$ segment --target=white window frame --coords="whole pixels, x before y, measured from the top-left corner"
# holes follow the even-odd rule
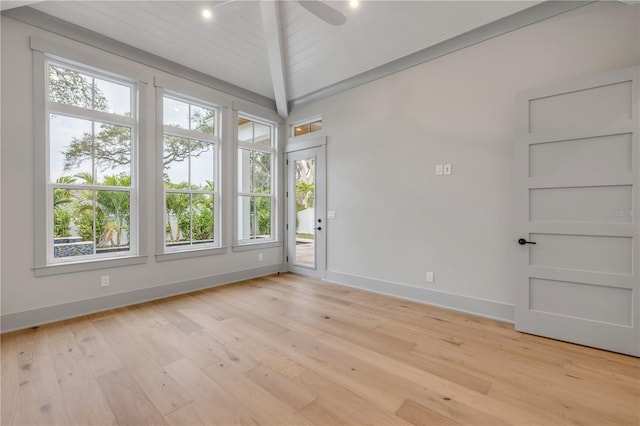
[[[279,127],[278,123],[262,117],[242,111],[236,111],[234,122],[235,155],[234,204],[234,249],[253,247],[275,246],[280,245],[279,240],[278,218],[280,210],[279,201],[277,196],[279,185],[277,178],[278,166]],[[238,177],[240,172],[239,157],[239,153],[240,149],[271,154],[271,180],[270,184],[271,194],[243,192],[239,190]],[[239,227],[241,226],[241,219],[238,204],[241,197],[262,197],[271,199],[271,233],[270,238],[256,239],[240,239]],[[238,119],[246,119],[262,125],[270,126],[272,132],[271,143],[269,147],[253,143],[241,142],[238,136]]]
[[[189,104],[189,107],[194,106],[205,108],[215,111],[214,134],[207,134],[196,130],[186,129],[164,124],[164,113],[162,115],[162,132],[159,136],[158,150],[163,152],[165,135],[174,136],[190,140],[197,140],[204,141],[213,145],[215,154],[214,159],[214,191],[196,190],[190,188],[180,189],[167,189],[162,181],[162,193],[163,217],[162,224],[166,227],[166,214],[165,210],[167,193],[174,193],[194,195],[201,194],[213,196],[214,204],[213,212],[214,216],[214,241],[210,243],[193,244],[193,228],[191,234],[188,245],[167,246],[165,237],[167,232],[162,232],[162,254],[172,254],[217,249],[222,247],[220,190],[221,178],[221,145],[219,136],[221,125],[221,110],[220,106],[199,99],[195,99],[172,91],[163,91],[161,112],[164,112],[164,102],[165,98]],[[216,253],[207,251],[206,255]],[[191,172],[188,177],[191,178]]]
[[[155,76],[156,106],[156,195],[156,261],[161,262],[204,256],[223,254],[227,252],[227,234],[224,224],[228,222],[227,206],[228,201],[225,195],[229,180],[227,169],[224,165],[230,161],[225,158],[232,152],[226,147],[232,142],[228,134],[231,101],[227,95],[214,89],[190,81],[176,76]],[[194,105],[216,110],[215,136],[216,148],[216,180],[215,185],[217,196],[214,200],[214,243],[172,247],[167,248],[165,242],[166,229],[165,224],[165,191],[163,177],[163,153],[165,128],[164,123],[164,96]],[[186,129],[181,129],[171,126],[166,126],[170,134],[191,139],[202,139],[203,133]]]
[[[125,266],[146,263],[145,238],[144,228],[139,226],[139,218],[143,215],[142,184],[138,178],[143,172],[138,161],[142,154],[139,141],[144,137],[142,118],[145,110],[144,99],[147,75],[135,71],[88,47],[69,42],[57,42],[31,37],[31,46],[33,54],[34,140],[34,207],[35,213],[34,230],[35,236],[34,275],[43,276]],[[82,189],[129,191],[130,197],[129,250],[125,252],[115,252],[64,258],[54,258],[53,245],[53,187],[63,186],[50,183],[49,156],[49,129],[50,113],[119,125],[131,128],[131,187],[114,187],[95,185],[82,185]],[[102,79],[130,86],[132,99],[131,117],[122,116],[49,101],[49,62],[54,64]]]
[[[322,115],[318,115],[302,120],[297,121],[289,125],[289,138],[303,138],[313,133],[315,137],[316,136],[324,131],[324,121],[323,126],[320,130],[314,131],[310,131],[304,134],[296,136],[295,133],[295,128],[304,125],[309,125],[312,123],[319,121],[323,121]]]

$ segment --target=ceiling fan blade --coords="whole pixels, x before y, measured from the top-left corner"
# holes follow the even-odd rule
[[[214,6],[216,10],[225,11],[235,11],[243,9],[252,5],[256,2],[255,1],[247,0],[227,0],[217,4]]]
[[[347,19],[346,14],[319,0],[301,0],[297,2],[308,11],[316,16],[320,19],[332,25],[338,26],[346,23]]]

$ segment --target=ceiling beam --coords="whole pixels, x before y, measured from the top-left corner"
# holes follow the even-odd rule
[[[286,88],[286,81],[282,43],[282,36],[280,23],[279,2],[275,1],[259,1],[261,12],[266,48],[278,115],[284,118],[288,117],[288,108]]]

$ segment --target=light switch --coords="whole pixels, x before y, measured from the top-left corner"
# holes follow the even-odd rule
[[[436,176],[440,176],[443,175],[443,165],[436,165],[436,173],[435,171]]]
[[[450,164],[445,164],[444,167],[444,175],[451,175],[452,173],[452,168]]]
[[[327,211],[327,219],[335,219],[336,217],[336,212],[334,211]]]

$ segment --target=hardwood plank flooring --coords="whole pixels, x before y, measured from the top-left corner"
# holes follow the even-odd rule
[[[1,336],[1,425],[139,425],[154,424],[187,425],[235,424],[248,425],[357,425],[362,424],[407,425],[534,425],[640,425],[640,359],[519,333],[510,324],[349,288],[291,274],[280,274],[87,316]]]

